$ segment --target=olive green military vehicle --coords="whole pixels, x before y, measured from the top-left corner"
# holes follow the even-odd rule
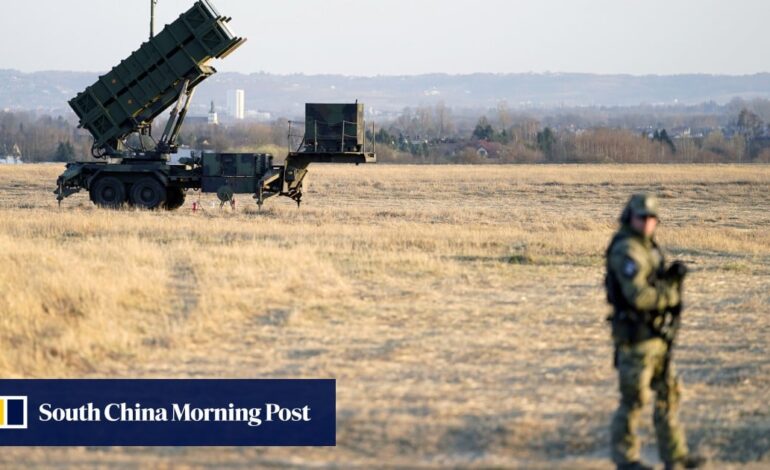
[[[171,156],[178,151],[177,139],[197,86],[217,71],[208,64],[214,59],[225,58],[246,41],[233,34],[228,25],[230,18],[222,16],[208,0],[199,0],[186,12],[143,45],[126,59],[69,102],[80,121],[80,126],[88,130],[94,138],[92,154],[99,161],[70,163],[57,181],[56,195],[59,202],[80,190],[87,190],[92,201],[99,206],[115,208],[126,204],[140,208],[173,210],[183,206],[188,189],[217,194],[222,203],[232,200],[234,194],[252,194],[261,208],[266,198],[278,195],[289,197],[300,204],[304,179],[310,163],[376,163],[374,148],[366,149],[364,104],[307,104],[304,136],[295,151],[290,152],[282,165],[273,164],[273,155],[249,153],[201,153],[172,164]],[[170,108],[170,116],[162,135],[152,137],[152,121]]]

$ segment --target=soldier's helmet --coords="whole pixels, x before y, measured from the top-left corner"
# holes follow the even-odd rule
[[[659,205],[657,197],[655,195],[644,193],[640,193],[632,195],[623,211],[620,219],[622,223],[629,223],[632,215],[643,216],[647,216],[659,218]]]

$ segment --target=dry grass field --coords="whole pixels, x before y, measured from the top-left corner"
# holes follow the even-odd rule
[[[330,448],[59,448],[8,449],[0,453],[0,464],[57,467],[393,467],[608,468],[608,423],[618,398],[602,288],[603,252],[629,193],[649,188],[662,196],[663,214],[658,238],[673,257],[686,261],[693,271],[686,284],[687,311],[675,359],[685,387],[682,417],[692,446],[715,461],[711,468],[769,468],[770,459],[770,166],[316,166],[312,167],[305,202],[299,211],[291,201],[272,199],[260,213],[249,196],[241,196],[235,211],[219,209],[214,197],[201,197],[205,210],[192,213],[191,200],[177,212],[104,211],[92,207],[85,194],[73,195],[58,208],[52,191],[60,166],[0,167],[0,373],[3,377],[336,378],[338,390],[338,447]],[[649,409],[644,456],[656,461]]]

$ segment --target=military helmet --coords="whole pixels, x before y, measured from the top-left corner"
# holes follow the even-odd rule
[[[643,193],[639,193],[631,196],[621,216],[621,222],[625,223],[629,223],[632,215],[643,216],[647,216],[659,218],[658,206],[659,206],[657,197],[655,195]]]

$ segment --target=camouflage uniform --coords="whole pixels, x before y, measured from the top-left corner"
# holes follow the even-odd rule
[[[657,217],[657,200],[652,196],[634,195],[621,217],[622,226],[613,239],[608,249],[606,262],[608,298],[615,308],[611,318],[613,338],[616,349],[615,361],[619,376],[621,399],[611,425],[611,448],[612,458],[619,468],[647,468],[640,465],[640,445],[636,433],[643,405],[648,401],[651,387],[655,392],[654,421],[660,458],[665,462],[676,462],[686,458],[688,453],[684,432],[677,419],[680,388],[673,369],[669,364],[668,345],[661,334],[662,321],[666,318],[664,312],[680,305],[679,282],[666,281],[664,257],[653,238],[644,236],[630,226],[631,214]]]

